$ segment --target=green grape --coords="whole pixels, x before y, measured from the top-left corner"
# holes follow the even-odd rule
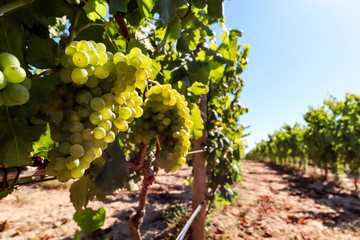
[[[0,68],[3,70],[9,66],[13,65],[18,66],[20,66],[20,63],[18,59],[14,55],[5,52],[0,54]]]
[[[102,152],[101,148],[92,148],[93,152],[94,151],[96,158],[98,158],[102,156]]]
[[[111,129],[112,125],[112,124],[110,120],[104,120],[98,124],[98,126],[103,128],[107,132]]]
[[[77,103],[81,105],[88,105],[92,99],[92,96],[90,92],[84,89],[82,89],[76,93],[75,98]]]
[[[122,119],[124,118],[118,117],[119,118],[115,119],[114,123],[117,128],[121,131],[126,131],[128,129],[128,125],[126,121],[127,120]]]
[[[78,111],[78,116],[82,118],[88,118],[93,111],[91,109],[88,105],[84,106],[81,106]]]
[[[105,102],[102,98],[98,97],[93,98],[90,102],[90,105],[93,110],[96,111],[100,111],[105,108]]]
[[[93,88],[89,89],[89,90],[93,96],[94,97],[101,97],[102,95],[102,91],[100,87],[97,87]]]
[[[87,141],[93,140],[94,138],[93,134],[93,130],[88,128],[87,128],[83,130],[82,133],[82,138]]]
[[[76,51],[76,46],[74,46],[70,45],[66,47],[65,50],[65,54],[71,56],[72,56],[76,53],[77,49]]]
[[[136,118],[140,118],[143,114],[143,109],[140,107],[137,106],[135,107],[136,113],[134,117]]]
[[[73,133],[71,136],[71,143],[74,144],[81,144],[83,141],[82,134],[80,133]]]
[[[131,108],[125,107],[124,107],[120,109],[118,113],[119,117],[125,120],[129,119],[131,117],[132,113],[130,109]]]
[[[69,127],[69,132],[74,133],[80,133],[84,130],[84,126],[81,122],[75,121],[76,122],[72,122]]]
[[[59,73],[59,77],[61,82],[64,83],[70,83],[72,81],[71,78],[71,72],[72,72],[71,70],[67,68],[64,68],[60,70]]]
[[[84,152],[85,151],[83,146],[80,144],[75,144],[70,147],[70,151],[69,151],[71,156],[78,158],[81,158],[79,157],[83,156]]]
[[[66,158],[65,162],[66,168],[71,170],[72,169],[78,167],[80,164],[80,160],[77,158],[73,156],[70,156]]]
[[[88,78],[88,72],[83,68],[75,68],[71,73],[71,80],[75,83],[80,85],[86,83],[86,82]]]
[[[121,62],[123,61],[116,63],[115,68],[117,72],[121,74],[125,74],[126,73],[129,66],[128,66],[127,62]]]
[[[127,60],[126,57],[123,53],[119,52],[115,53],[113,57],[113,61],[115,65],[120,62],[125,62],[126,64]]]
[[[87,65],[89,66],[85,67],[86,72],[87,70],[88,76],[89,77],[94,75],[94,73],[95,67],[91,65]]]
[[[104,141],[108,143],[111,143],[115,141],[116,137],[115,133],[111,131],[108,131],[105,137],[104,136]]]
[[[46,165],[45,170],[46,174],[48,174],[50,176],[56,176],[57,174],[56,170],[54,169],[55,163],[56,162],[50,162]]]
[[[106,48],[105,44],[101,43],[97,43],[97,50],[100,52],[106,52]]]
[[[91,40],[89,41],[88,41],[92,46],[92,50],[95,51],[99,50],[98,49],[98,47],[95,41]]]
[[[116,102],[120,104],[120,105],[124,105],[126,102],[126,98],[122,95],[120,95],[120,96],[116,98]]]
[[[4,76],[1,70],[0,72],[0,89],[3,89],[6,85],[7,81],[5,77],[4,79]]]
[[[3,72],[4,76],[8,82],[13,83],[19,83],[23,82],[26,77],[26,73],[24,69],[19,66],[15,65],[11,65],[6,68],[5,68]]]
[[[96,156],[94,151],[91,149],[89,150],[87,150],[84,154],[81,159],[83,160],[81,161],[89,162],[89,163],[94,160]]]
[[[108,120],[112,118],[112,113],[113,113],[110,108],[103,108],[100,112],[102,115],[104,120]]]
[[[90,59],[89,64],[93,65],[94,66],[98,64],[99,60],[99,54],[98,56],[97,52],[93,51],[92,51],[88,52],[88,54]]]
[[[106,160],[105,159],[101,157],[97,157],[93,162],[94,165],[100,167],[104,166],[106,162]]]
[[[10,106],[18,105],[22,105],[28,102],[30,97],[29,91],[22,85],[21,84],[7,83],[5,87],[1,90],[2,92],[2,98],[4,102],[5,105]]]
[[[148,77],[147,72],[142,68],[138,68],[140,69],[137,69],[135,73],[136,81],[145,81]]]
[[[108,54],[107,56],[106,52],[102,52],[100,51],[96,53],[98,54],[98,63],[96,64],[101,65],[102,65],[106,63],[108,59]]]
[[[63,182],[67,182],[71,177],[71,171],[65,168],[64,169],[58,172],[57,172],[56,176],[58,180],[58,181]]]
[[[89,120],[90,122],[95,125],[99,124],[103,119],[103,116],[98,112],[94,112],[90,115]]]
[[[92,140],[88,140],[86,141],[85,141],[81,144],[84,148],[85,151],[87,151],[91,149],[92,149],[93,145],[93,141]]]
[[[76,46],[76,50],[79,51],[89,52],[91,49],[91,44],[89,42],[82,40],[83,41],[79,41]]]
[[[85,170],[84,166],[79,163],[79,166],[75,167],[76,168],[71,169],[71,176],[74,178],[80,178],[84,175],[85,171]]]
[[[145,89],[147,82],[146,80],[136,80],[134,85],[135,85],[136,88],[141,89]]]
[[[84,84],[90,88],[94,88],[97,87],[99,82],[97,77],[93,76],[89,76],[89,77],[86,83]]]
[[[23,85],[26,89],[30,90],[32,85],[32,81],[30,79],[26,77],[22,83],[20,84]],[[1,83],[1,78],[0,81]],[[1,85],[0,88],[1,90]]]
[[[99,78],[102,79],[104,79],[108,77],[110,73],[109,68],[105,65],[97,65],[96,67],[95,65],[94,75]]]
[[[55,148],[50,150],[49,150],[47,154],[47,159],[50,161],[55,161],[59,156],[60,158],[60,154],[59,151]]]
[[[135,106],[135,102],[133,100],[129,99],[126,101],[126,106],[129,108],[134,108]]]
[[[142,58],[142,63],[140,67],[144,69],[150,69],[152,65],[152,60],[148,57],[143,55]],[[148,77],[150,77],[149,75],[149,71],[148,73]]]
[[[142,56],[142,52],[140,48],[135,47],[131,49],[129,53],[130,56],[132,57],[136,56],[140,57]]]
[[[101,148],[99,149],[103,150],[107,149],[108,143],[103,140],[105,139],[94,139],[93,142],[94,143],[93,147],[96,148]]]
[[[85,170],[89,168],[90,166],[90,164],[91,162],[84,161],[83,159],[80,159],[80,165],[82,165],[83,166]]]
[[[163,124],[167,126],[171,123],[171,119],[169,118],[164,118],[162,122]]]
[[[74,65],[80,68],[85,68],[90,63],[90,59],[89,54],[83,51],[79,51],[75,53],[74,54],[72,58]]]
[[[59,171],[60,171],[66,167],[65,164],[66,159],[62,157],[57,158],[54,162],[55,162],[55,163],[53,167],[54,170]]]
[[[104,100],[105,104],[105,107],[109,107],[113,105],[115,101],[115,97],[110,93],[108,93],[104,94],[101,98]]]
[[[93,131],[94,135],[93,133],[95,139],[101,139],[105,137],[106,133],[105,129],[101,127],[96,127],[96,129],[95,127]]]

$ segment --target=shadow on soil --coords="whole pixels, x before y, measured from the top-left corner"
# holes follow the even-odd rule
[[[318,218],[323,220],[324,225],[331,227],[340,226],[345,223],[347,227],[349,227],[354,231],[360,227],[360,198],[349,193],[349,189],[345,189],[334,182],[323,182],[314,180],[312,177],[305,177],[301,172],[287,169],[288,168],[271,163],[265,162],[263,163],[271,169],[276,171],[277,175],[283,175],[283,181],[288,183],[288,187],[279,190],[282,191],[291,191],[293,196],[298,196],[302,198],[312,198],[316,203],[325,205],[330,207],[336,211],[336,213],[328,212],[315,213],[311,211],[305,211],[302,213],[312,216],[312,218]]]

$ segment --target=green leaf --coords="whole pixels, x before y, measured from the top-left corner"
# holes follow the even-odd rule
[[[141,13],[142,17],[148,17],[150,14],[155,4],[155,0],[137,0],[137,3]]]
[[[47,152],[54,146],[54,142],[51,138],[50,133],[50,129],[48,124],[47,127],[47,128],[45,133],[41,135],[38,141],[34,142],[34,143],[32,147],[33,150],[31,154],[33,156],[40,156],[45,157],[47,156]]]
[[[16,56],[21,63],[22,66],[25,67],[25,62],[23,56],[24,56],[25,46],[25,42],[24,29],[22,25],[19,21],[15,20],[12,20],[8,18],[4,18],[6,19],[1,19],[0,24],[0,52],[7,52],[11,53]]]
[[[191,1],[197,8],[201,8],[200,9],[205,7],[207,2],[207,0],[191,0]]]
[[[53,40],[49,39],[41,39],[38,35],[34,35],[29,38],[28,43],[28,47],[26,53],[26,57],[27,63],[41,69],[56,68],[55,59],[57,56],[58,58],[57,53],[58,46]]]
[[[104,223],[105,219],[105,215],[106,213],[104,208],[99,208],[99,209],[95,211],[90,208],[87,208],[87,209],[80,212],[75,212],[73,219],[76,221],[83,231],[88,233],[93,232],[100,228]]]
[[[109,13],[112,14],[116,13],[118,11],[127,13],[128,9],[127,6],[130,1],[131,0],[110,0],[109,9]]]
[[[100,168],[95,168],[91,171],[95,176],[95,182],[96,188],[101,189],[104,193],[108,194],[112,193],[116,190],[124,187],[126,178],[129,174],[129,170],[125,161],[125,157],[123,152],[119,145],[118,140],[109,145],[109,149],[111,157],[106,162],[104,166]]]
[[[158,12],[162,21],[164,26],[166,26],[169,24],[170,20],[174,15],[175,17],[176,10],[176,6],[173,0],[158,0],[155,9],[156,7],[156,12]]]
[[[224,0],[208,0],[208,6],[207,11],[208,9],[208,15],[213,18],[223,18],[224,16]]]
[[[92,21],[95,21],[103,18],[100,18],[106,16],[107,10],[105,4],[96,0],[92,0],[87,2],[89,3],[85,5],[84,8],[85,12],[88,14],[88,18]],[[90,6],[87,5],[89,4]]]
[[[175,41],[180,38],[182,29],[181,27],[181,23],[179,18],[177,17],[172,20],[171,21],[167,27],[166,35],[165,35],[167,39],[171,42]]]
[[[191,129],[191,138],[195,140],[198,139],[202,136],[204,127],[201,116],[201,113],[199,108],[196,104],[192,104],[191,114],[190,118],[193,123],[193,125]]]
[[[196,81],[196,83],[195,81],[189,89],[188,87],[188,91],[198,96],[204,95],[208,93],[209,91],[209,87],[206,85],[202,83]]]
[[[86,175],[81,178],[72,184],[70,188],[70,199],[73,204],[76,211],[81,211],[84,206],[85,209],[89,201],[89,194],[91,186],[91,179],[89,175]]]

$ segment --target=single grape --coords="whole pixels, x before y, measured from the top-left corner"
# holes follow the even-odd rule
[[[78,51],[82,51],[87,52],[91,50],[91,44],[89,42],[82,40],[83,41],[79,41],[76,46],[76,50]]]
[[[105,102],[102,98],[98,97],[93,98],[90,102],[90,105],[93,110],[96,111],[100,111],[105,108]]]
[[[24,69],[19,66],[15,65],[11,65],[4,69],[4,70],[3,74],[7,81],[11,83],[19,83],[23,82],[26,77],[26,73]]]
[[[0,73],[0,89],[3,89],[6,85],[7,81],[2,72],[1,70]]]
[[[20,63],[18,59],[14,55],[5,52],[0,54],[0,66],[1,70],[3,70],[9,66],[13,65],[18,66],[20,66]]]
[[[77,158],[73,156],[70,156],[66,158],[65,164],[67,169],[72,169],[78,167],[80,164],[80,160]]]
[[[106,52],[106,48],[105,44],[101,43],[97,43],[97,48],[99,49],[96,49],[100,52]]]
[[[86,83],[86,82],[88,78],[88,72],[83,68],[75,68],[71,73],[71,80],[75,83],[80,85]]]
[[[80,178],[84,175],[85,171],[85,169],[83,165],[79,164],[79,166],[72,169],[71,170],[71,176],[74,178]]]
[[[95,65],[94,75],[99,78],[102,79],[104,79],[108,77],[110,73],[109,68],[105,65],[97,65],[96,67]]]
[[[100,123],[103,119],[102,115],[98,112],[94,112],[90,115],[89,119],[92,124],[96,125]]]
[[[65,54],[71,56],[72,56],[76,53],[77,49],[76,51],[76,46],[74,46],[70,45],[66,47],[65,50]]]
[[[101,139],[105,137],[106,133],[105,129],[101,127],[96,127],[96,129],[95,127],[93,131],[94,133],[94,138],[97,139]]]

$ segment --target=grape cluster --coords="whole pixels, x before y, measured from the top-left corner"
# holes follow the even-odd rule
[[[106,51],[105,45],[89,41],[71,42],[65,50],[65,55],[62,59],[62,63],[65,68],[58,72],[61,82],[51,95],[52,99],[49,108],[51,136],[54,141],[60,143],[57,147],[48,152],[48,158],[50,162],[46,167],[47,174],[56,176],[59,181],[65,182],[71,178],[81,178],[91,163],[96,165],[103,164],[102,151],[106,149],[109,143],[114,142],[119,131],[127,131],[131,122],[136,118],[142,117],[143,111],[142,107],[143,101],[135,88],[142,90],[146,87],[146,80],[150,74],[151,60],[142,54],[140,49],[136,48],[132,49],[128,55],[117,53],[113,54]],[[134,57],[138,58],[140,52],[140,60],[149,63],[143,67],[138,61],[131,61]],[[145,79],[136,72],[140,69],[146,73]],[[121,73],[118,66],[121,61]],[[127,81],[131,77],[134,81]]]
[[[31,86],[31,80],[26,77],[26,73],[24,69],[20,65],[19,60],[13,55],[9,53],[1,53],[0,56],[0,106],[4,105],[9,106],[22,105],[29,101],[30,95],[28,90],[29,90]]]
[[[188,150],[191,145],[190,140],[190,129],[193,123],[190,119],[189,110],[184,96],[180,94],[168,84],[163,85],[156,85],[150,88],[149,91],[145,93],[146,99],[143,106],[144,112],[142,118],[135,121],[135,125],[132,129],[133,133],[130,138],[133,143],[138,144],[142,142],[148,144],[157,137],[159,138],[159,142],[162,143],[161,148],[156,158],[156,163],[167,172],[179,169],[183,163],[185,163]]]

